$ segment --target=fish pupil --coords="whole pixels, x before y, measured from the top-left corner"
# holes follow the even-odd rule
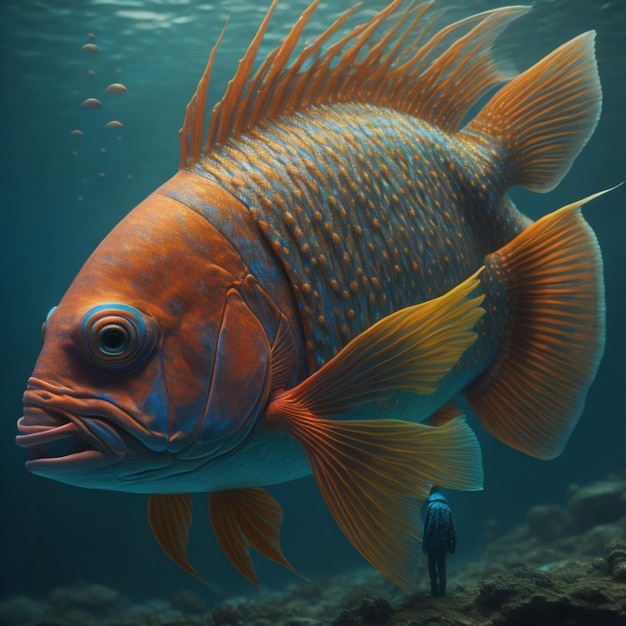
[[[128,336],[126,331],[122,328],[118,326],[109,326],[102,330],[99,336],[99,347],[102,352],[109,355],[118,355],[124,352],[128,345]]]

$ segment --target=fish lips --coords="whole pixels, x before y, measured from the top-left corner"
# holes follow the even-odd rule
[[[83,415],[63,409],[60,405],[62,401],[55,402],[53,397],[49,392],[38,390],[27,390],[24,395],[24,415],[17,422],[18,434],[16,438],[16,445],[27,449],[29,457],[25,465],[28,470],[35,474],[62,480],[72,474],[90,471],[101,467],[115,465],[122,461],[126,456],[124,442],[119,434],[106,421],[102,415]]]

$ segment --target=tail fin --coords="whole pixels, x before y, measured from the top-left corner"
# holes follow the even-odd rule
[[[602,262],[596,237],[580,212],[581,205],[601,194],[597,194],[564,207],[534,223],[503,248],[487,257],[483,277],[484,283],[505,281],[509,291],[508,335],[494,365],[465,393],[480,422],[497,438],[520,451],[542,459],[554,458],[561,453],[582,412],[587,391],[594,378],[603,352],[605,332]]]
[[[557,186],[594,131],[600,114],[602,97],[594,51],[595,31],[589,31],[571,40],[548,55],[499,90],[466,129],[469,133],[499,138],[503,142],[505,154],[512,165],[512,185],[519,184],[533,191],[546,192]]]

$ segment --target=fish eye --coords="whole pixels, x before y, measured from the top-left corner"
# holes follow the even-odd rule
[[[107,304],[95,307],[88,312],[83,321],[82,330],[83,340],[87,356],[94,364],[114,370],[127,370],[136,366],[148,356],[156,343],[158,332],[157,326],[153,320],[133,307],[121,304]]]

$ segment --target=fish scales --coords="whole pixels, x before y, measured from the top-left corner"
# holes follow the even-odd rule
[[[310,369],[316,370],[351,339],[373,323],[397,309],[441,295],[481,266],[484,257],[520,233],[524,224],[522,216],[502,194],[507,175],[506,164],[493,145],[480,146],[458,135],[451,135],[420,119],[380,107],[361,105],[333,105],[315,108],[284,118],[229,143],[227,147],[202,159],[193,170],[216,180],[247,206],[287,273],[297,299],[305,331]],[[497,320],[491,320],[490,332],[498,332]],[[490,342],[484,324],[483,341]]]

